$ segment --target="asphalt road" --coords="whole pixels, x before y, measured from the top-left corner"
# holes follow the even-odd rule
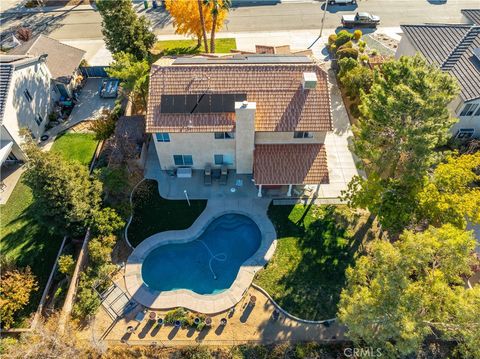
[[[327,10],[324,27],[330,29],[339,27],[342,14],[360,11],[366,11],[381,17],[381,27],[388,27],[400,26],[400,24],[434,22],[458,23],[462,21],[460,10],[464,8],[480,8],[480,0],[449,0],[444,3],[437,3],[433,0],[358,0],[358,6],[329,6]],[[284,3],[275,5],[247,6],[236,7],[232,9],[228,19],[222,31],[235,32],[319,29],[321,23],[324,3],[315,1],[301,3]],[[87,10],[26,15],[19,19],[12,17],[3,20],[1,26],[2,30],[23,24],[27,24],[41,32],[62,40],[87,39],[101,39],[101,18],[97,12]],[[147,12],[139,11],[144,14],[152,21],[156,35],[174,34],[174,29],[168,15],[164,11],[151,9]]]

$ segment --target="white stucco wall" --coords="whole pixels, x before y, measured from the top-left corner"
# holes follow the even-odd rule
[[[415,55],[417,51],[411,43],[407,36],[403,34],[400,42],[396,51],[395,56],[396,60],[402,56],[413,56]]]
[[[214,162],[214,154],[230,155],[233,159],[233,164],[228,168],[235,168],[235,139],[215,139],[214,133],[169,133],[170,138],[170,142],[158,142],[154,133],[153,140],[160,161],[161,169],[166,170],[175,167],[173,155],[192,155],[193,163],[192,169],[204,169],[208,163],[215,167]]]
[[[12,77],[4,113],[3,124],[17,144],[22,144],[22,139],[19,134],[20,128],[28,128],[37,139],[42,135],[47,121],[50,104],[50,73],[43,62],[37,62],[20,67],[16,67]],[[43,122],[39,126],[34,119],[38,113],[43,118]],[[32,98],[31,103],[26,99],[24,92],[27,88]]]

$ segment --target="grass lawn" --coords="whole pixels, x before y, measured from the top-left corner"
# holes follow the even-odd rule
[[[59,153],[65,158],[68,159],[75,160],[87,166],[90,164],[92,158],[98,142],[94,139],[94,134],[90,133],[65,133],[56,138],[51,150],[51,151]]]
[[[62,240],[62,236],[39,224],[35,218],[35,211],[31,189],[23,183],[21,179],[16,186],[6,205],[0,205],[0,213],[1,217],[0,226],[0,252],[2,257],[19,267],[30,266],[38,281],[39,286],[39,290],[33,293],[32,297],[28,305],[16,316],[15,327],[28,326],[27,318],[34,313],[38,305],[56,256],[58,250]]]
[[[147,180],[138,186],[133,197],[133,210],[134,216],[128,230],[128,237],[131,244],[135,246],[148,237],[158,232],[170,230],[181,230],[190,227],[196,219],[206,207],[207,200],[191,200],[191,206],[189,206],[185,200],[166,200],[159,196],[157,181]]]
[[[197,40],[165,40],[163,41],[159,41],[154,44],[152,51],[153,54],[158,55],[168,55],[191,54],[196,54],[200,53],[204,51],[203,44],[201,47],[197,47]],[[236,42],[235,38],[217,38],[216,41],[215,53],[230,53],[230,49],[236,49]]]
[[[286,206],[275,206],[271,205],[268,214],[276,229],[278,238],[276,251],[266,268],[258,273],[254,281],[268,292],[280,306],[292,314],[305,319],[320,320],[336,317],[337,307],[341,290],[345,282],[345,271],[348,266],[354,263],[355,254],[365,235],[366,230],[371,223],[364,225],[367,221],[367,214],[354,214],[344,207],[304,205]]]

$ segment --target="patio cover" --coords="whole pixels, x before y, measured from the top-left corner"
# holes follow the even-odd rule
[[[6,142],[8,141],[2,141],[0,144],[0,165],[2,165],[9,155],[13,146],[13,142],[12,141]]]
[[[296,185],[329,183],[328,171],[325,147],[323,144],[271,144],[267,145],[256,145],[254,152],[254,180],[256,185],[286,185],[291,184]]]

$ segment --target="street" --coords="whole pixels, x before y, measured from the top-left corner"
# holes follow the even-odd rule
[[[480,7],[480,0],[450,0],[444,3],[437,3],[433,0],[359,0],[358,6],[328,6],[324,28],[335,28],[339,26],[342,14],[360,11],[366,11],[381,17],[381,27],[393,27],[409,23],[418,23],[439,22],[457,23],[462,22],[461,9]],[[315,1],[302,2],[292,2],[273,5],[242,6],[232,8],[229,16],[222,31],[227,32],[238,32],[318,29],[321,23],[324,3]],[[101,39],[101,18],[97,10],[79,7],[66,11],[61,11],[38,13],[17,13],[1,12],[1,32],[27,24],[36,33],[40,32],[60,40]],[[169,15],[163,10],[159,9],[144,11],[142,3],[135,2],[135,6],[140,14],[144,14],[151,20],[154,31],[157,35],[164,35],[175,34]]]

